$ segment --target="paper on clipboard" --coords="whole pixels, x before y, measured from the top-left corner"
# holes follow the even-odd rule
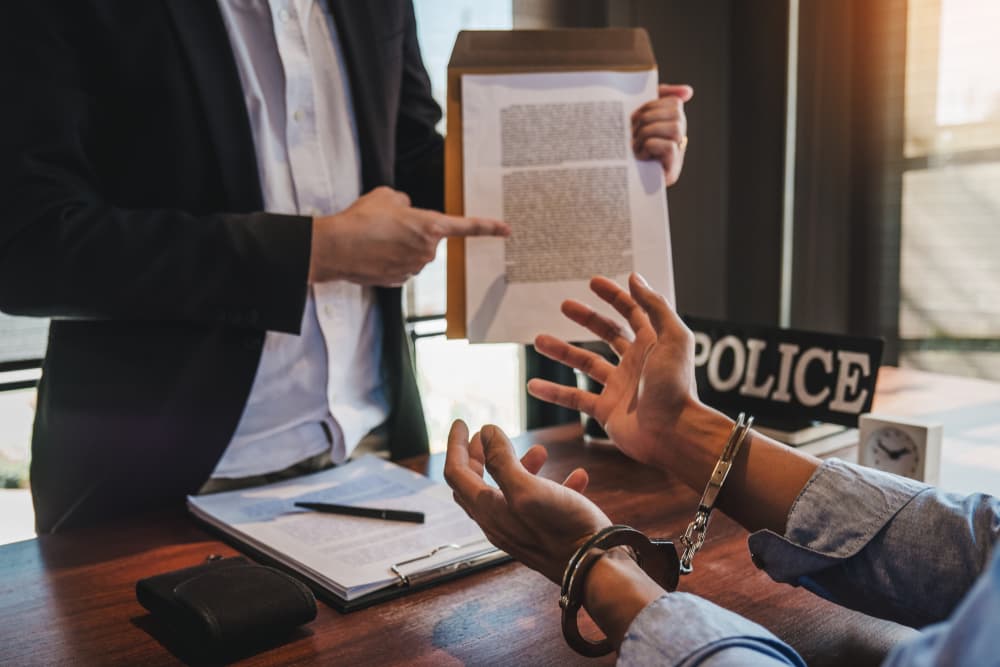
[[[506,555],[491,545],[481,530],[453,500],[450,488],[388,461],[369,455],[335,468],[263,486],[201,496],[188,496],[188,509],[201,520],[330,593],[339,601],[350,602],[379,590],[442,578],[452,572],[506,559]],[[427,521],[421,524],[318,513],[298,508],[294,503],[305,501],[422,511]]]
[[[470,75],[462,75],[463,182],[465,215],[504,219],[513,229],[510,239],[480,238],[466,240],[466,327],[470,342],[530,342],[541,332],[576,341],[593,340],[593,335],[560,315],[560,303],[567,298],[575,298],[616,319],[621,319],[590,293],[589,278],[598,274],[623,282],[632,270],[642,273],[654,288],[674,299],[666,198],[661,164],[635,159],[631,146],[631,112],[656,96],[657,70]]]

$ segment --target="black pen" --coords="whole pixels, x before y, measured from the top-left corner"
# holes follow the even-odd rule
[[[316,502],[296,502],[295,506],[320,512],[386,520],[403,521],[417,523],[424,523],[425,515],[421,512],[416,512],[388,509],[381,509]]]

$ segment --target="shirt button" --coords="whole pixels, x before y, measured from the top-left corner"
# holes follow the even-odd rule
[[[293,114],[293,118],[295,122],[301,122],[304,116],[304,112],[300,109],[296,109]]]
[[[283,8],[278,13],[278,17],[280,22],[284,23],[288,21],[290,17],[289,11]]]
[[[334,314],[333,308],[329,305],[324,305],[323,310],[324,315],[328,317],[332,317]]]

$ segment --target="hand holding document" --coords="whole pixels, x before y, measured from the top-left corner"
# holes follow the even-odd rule
[[[501,218],[513,229],[510,239],[469,239],[466,244],[466,306],[468,338],[474,342],[530,342],[543,331],[565,339],[582,340],[590,335],[560,315],[560,305],[567,297],[589,302],[589,279],[597,273],[621,281],[632,271],[641,272],[655,289],[673,299],[673,288],[666,200],[661,163],[637,160],[632,151],[631,112],[658,95],[656,70],[470,75],[461,77],[465,215]],[[593,304],[604,314],[619,319],[606,304]]]

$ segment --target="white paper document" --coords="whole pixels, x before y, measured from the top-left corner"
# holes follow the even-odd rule
[[[188,508],[198,517],[305,576],[345,600],[353,600],[370,592],[402,583],[400,575],[416,579],[456,564],[487,556],[505,557],[490,544],[480,529],[453,500],[450,488],[390,462],[371,455],[332,469],[260,487],[188,498]],[[424,512],[426,523],[420,524],[322,513],[295,507],[295,502],[318,502]]]
[[[657,72],[651,70],[638,72],[595,71],[591,72],[471,75],[462,76],[463,178],[465,215],[503,219],[513,228],[511,238],[471,238],[466,240],[466,290],[467,336],[471,342],[530,342],[540,332],[575,341],[595,340],[594,335],[561,316],[560,303],[567,298],[577,299],[618,320],[622,319],[589,291],[589,279],[598,274],[623,282],[632,270],[642,273],[654,288],[674,300],[665,186],[660,162],[636,160],[632,148],[631,113],[657,95]]]

